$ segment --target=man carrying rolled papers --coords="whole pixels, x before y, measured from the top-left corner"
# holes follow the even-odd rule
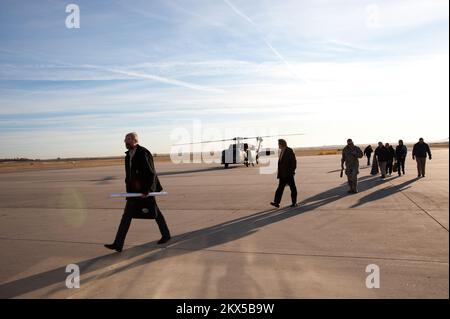
[[[162,212],[158,208],[154,195],[165,195],[165,192],[161,192],[163,188],[160,183],[156,173],[151,152],[138,144],[138,138],[137,134],[133,132],[126,135],[124,142],[127,149],[125,160],[126,181],[126,193],[140,193],[141,197],[126,197],[127,201],[115,239],[112,244],[106,244],[105,247],[119,252],[122,251],[126,236],[132,220],[134,218],[155,219],[162,236],[157,244],[163,244],[170,240],[171,236]],[[153,196],[148,197],[149,193]]]

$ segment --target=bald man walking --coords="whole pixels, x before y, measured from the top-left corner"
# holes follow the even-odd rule
[[[125,180],[127,193],[141,193],[143,198],[127,198],[127,202],[124,211],[115,239],[113,243],[104,245],[106,248],[120,252],[122,251],[127,233],[133,218],[144,218],[155,219],[157,223],[162,236],[157,244],[163,244],[170,240],[171,236],[164,217],[158,207],[155,198],[145,196],[150,192],[159,192],[163,189],[160,183],[155,170],[152,154],[145,148],[138,144],[138,138],[137,134],[133,132],[126,135],[124,142],[127,149],[125,160],[126,179]]]

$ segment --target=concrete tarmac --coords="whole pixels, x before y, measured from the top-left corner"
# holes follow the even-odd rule
[[[156,163],[161,183],[170,196],[157,198],[159,205],[165,216],[173,237],[166,245],[155,245],[160,236],[156,223],[152,220],[133,220],[123,253],[114,253],[102,246],[113,241],[125,203],[123,199],[110,199],[109,193],[124,192],[124,167],[118,166],[0,174],[0,248],[2,252],[0,263],[0,298],[449,298],[449,171],[449,149],[434,149],[432,161],[427,161],[427,177],[418,180],[414,161],[408,157],[406,164],[406,175],[399,177],[395,174],[384,180],[370,175],[370,168],[365,166],[365,158],[361,160],[358,194],[348,196],[346,178],[339,178],[340,156],[321,156],[299,157],[296,178],[301,206],[290,209],[290,189],[286,187],[281,210],[270,206],[277,184],[276,175],[260,174],[259,168],[234,167],[226,170],[217,165]],[[68,289],[66,285],[66,267],[71,263],[80,267],[80,288]],[[379,267],[380,287],[369,289],[366,285],[366,267],[373,264]]]

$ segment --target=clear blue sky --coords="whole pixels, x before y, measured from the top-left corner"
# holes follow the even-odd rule
[[[364,1],[360,0],[332,1],[310,0],[214,0],[71,1],[26,1],[0,0],[0,158],[11,157],[49,158],[54,157],[122,155],[124,150],[123,135],[130,131],[138,131],[142,144],[157,152],[169,152],[171,144],[180,141],[171,137],[177,129],[192,133],[195,139],[302,132],[307,135],[287,139],[291,146],[343,144],[349,136],[357,143],[404,140],[415,141],[422,136],[428,141],[448,138],[449,70],[449,2],[445,0]],[[71,2],[80,7],[80,29],[66,29],[66,6]],[[193,133],[200,126],[200,134]]]

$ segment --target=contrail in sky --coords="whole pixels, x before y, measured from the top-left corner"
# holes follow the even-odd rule
[[[225,93],[225,91],[220,89],[212,88],[190,83],[178,80],[165,77],[158,76],[150,74],[130,71],[126,70],[122,70],[111,68],[94,65],[81,65],[81,67],[98,69],[111,72],[113,73],[125,75],[137,78],[147,79],[152,80],[163,83],[184,87],[195,90],[216,93]]]
[[[262,35],[261,34],[262,39],[268,48],[276,55],[278,59],[288,66],[289,71],[295,78],[299,78],[298,75],[293,72],[292,67],[288,61],[283,57],[279,51],[274,48],[266,38]],[[258,25],[249,17],[240,10],[228,0],[224,0],[225,3],[238,15],[248,22],[254,27],[262,34]]]
[[[0,48],[0,52],[11,54],[15,54],[31,58],[32,59],[40,61],[46,61],[51,60],[52,62],[61,66],[76,68],[88,68],[106,71],[108,72],[125,75],[132,77],[146,79],[154,81],[183,87],[199,91],[214,93],[226,93],[226,91],[221,89],[203,86],[174,79],[168,78],[150,74],[112,68],[95,65],[83,64],[85,65],[79,65],[58,60],[53,58],[45,57],[45,54],[41,54],[34,52],[33,55],[23,52],[8,50]]]

